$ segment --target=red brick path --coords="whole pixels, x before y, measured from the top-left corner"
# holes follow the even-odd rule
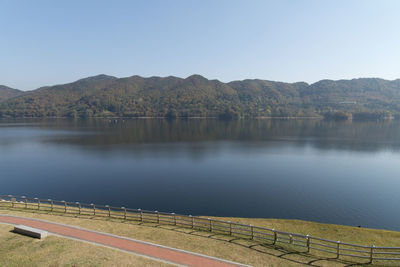
[[[242,265],[205,256],[161,246],[145,242],[137,241],[107,234],[59,224],[51,222],[21,217],[14,216],[0,215],[0,222],[16,225],[19,224],[47,231],[58,235],[95,243],[135,253],[181,265],[190,266],[213,266],[217,267],[238,266],[244,266]]]

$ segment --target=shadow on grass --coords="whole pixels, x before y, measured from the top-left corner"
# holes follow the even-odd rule
[[[34,214],[43,214],[55,216],[88,219],[99,221],[107,221],[124,224],[137,225],[148,227],[159,228],[165,230],[173,231],[185,234],[217,240],[233,244],[250,249],[256,252],[282,259],[295,263],[303,265],[316,266],[324,266],[328,263],[341,266],[388,266],[386,265],[381,265],[374,262],[374,264],[369,263],[346,260],[335,257],[328,257],[293,249],[291,245],[271,244],[258,242],[250,239],[236,236],[230,236],[225,234],[211,233],[207,231],[165,224],[159,224],[152,222],[144,222],[133,220],[127,220],[114,218],[81,214],[82,215],[77,214],[58,212],[53,212],[46,210],[37,210],[14,207],[15,208],[0,206],[0,210],[5,210],[27,212]]]

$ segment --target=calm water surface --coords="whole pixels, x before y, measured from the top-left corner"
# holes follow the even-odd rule
[[[38,121],[0,121],[0,194],[10,194],[112,205],[197,215],[251,217],[301,219],[329,223],[400,230],[400,121],[337,123],[317,120],[247,120],[228,122],[213,120],[182,120],[170,121],[153,119],[116,121],[101,120],[79,121],[56,120]]]

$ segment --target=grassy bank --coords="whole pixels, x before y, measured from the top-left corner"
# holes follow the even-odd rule
[[[0,214],[8,214],[42,219],[86,228],[156,243],[234,261],[256,266],[299,266],[303,265],[326,266],[347,266],[354,263],[343,258],[338,260],[331,256],[320,253],[314,251],[310,254],[289,245],[283,246],[262,245],[250,240],[245,240],[223,235],[169,226],[114,219],[62,214],[54,215],[39,211],[0,208]],[[1,247],[0,252],[0,259],[7,257],[7,263],[12,263],[16,266],[23,266],[25,262],[29,265],[45,265],[60,266],[64,265],[89,266],[106,266],[113,262],[126,266],[128,262],[134,265],[159,266],[159,262],[154,262],[122,252],[56,237],[51,237],[43,241],[37,241],[10,233],[7,225],[0,229],[1,233],[0,238]],[[218,219],[271,228],[303,234],[309,234],[314,236],[354,243],[370,245],[400,246],[400,233],[398,232],[332,225],[293,220],[261,219],[231,218],[218,218]],[[375,265],[388,265],[395,266],[399,263],[373,261]],[[39,256],[45,259],[47,254],[52,259],[47,262],[34,262]],[[29,251],[31,253],[20,253],[20,249]],[[9,243],[10,238],[14,238],[15,244]],[[359,261],[359,265],[364,265],[365,261]],[[7,255],[16,255],[20,257],[10,257]],[[57,258],[57,253],[64,256]],[[40,246],[47,246],[45,250]],[[76,265],[72,260],[78,261]],[[4,265],[1,259],[0,265]]]
[[[381,230],[358,227],[354,227],[330,224],[317,223],[313,222],[298,220],[268,219],[237,218],[236,218],[216,218],[238,223],[247,224],[269,228],[273,228],[278,230],[317,237],[321,237],[326,239],[363,245],[388,246],[400,247],[400,232],[395,231]]]
[[[172,266],[163,263],[150,260],[143,257],[133,255],[104,247],[93,245],[83,242],[75,241],[64,238],[49,235],[45,240],[40,240],[16,234],[12,232],[13,227],[9,225],[0,224],[0,266],[14,267],[27,266],[59,266],[150,266],[154,265],[161,266]]]

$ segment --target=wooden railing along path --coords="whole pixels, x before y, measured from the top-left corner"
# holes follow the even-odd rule
[[[312,236],[280,231],[273,229],[218,220],[187,215],[179,215],[179,214],[128,208],[122,207],[115,207],[104,205],[87,204],[76,202],[59,201],[48,199],[31,198],[23,196],[0,195],[0,206],[14,208],[32,209],[52,212],[94,216],[98,216],[153,223],[178,226],[232,236],[253,240],[265,245],[275,245],[279,243],[291,245],[304,248],[304,252],[308,253],[312,250],[324,252],[332,255],[337,258],[344,256],[364,259],[371,263],[374,260],[400,260],[400,247],[386,247],[370,245],[371,246],[340,242]]]

